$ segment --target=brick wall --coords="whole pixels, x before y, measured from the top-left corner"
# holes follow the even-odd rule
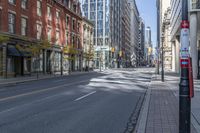
[[[8,0],[0,0],[0,23],[1,25],[0,32],[4,32],[8,33],[8,12],[11,12],[15,14],[16,18],[15,25],[16,23],[15,35],[21,35],[21,18],[26,16],[28,24],[27,35],[26,37],[33,39],[36,39],[37,32],[36,25],[38,21],[42,23],[42,39],[47,39],[47,33],[48,25],[52,27],[52,31],[51,38],[52,36],[51,43],[55,45],[56,37],[56,29],[59,29],[60,33],[59,38],[59,43],[60,45],[71,44],[71,38],[72,32],[76,38],[79,37],[81,41],[82,37],[82,35],[81,30],[82,32],[81,28],[79,33],[78,31],[77,24],[80,23],[80,29],[81,27],[81,23],[82,19],[81,15],[79,6],[77,10],[79,12],[78,14],[74,12],[63,4],[61,0],[60,0],[60,4],[59,2],[55,2],[52,0],[41,0],[42,2],[42,13],[41,17],[37,15],[37,0],[29,0],[27,5],[27,9],[22,9],[21,6],[21,2],[20,0],[16,0],[16,2],[14,5],[9,3]],[[70,35],[68,39],[69,40],[68,44],[65,40],[66,40],[66,15],[68,15],[70,19],[69,34]],[[48,21],[47,14],[47,5],[51,6],[52,20],[53,21]],[[60,12],[60,20],[58,25],[56,25],[56,11],[59,10]],[[76,23],[75,30],[72,30],[72,18],[76,19],[75,25]],[[74,47],[78,47],[77,44],[77,38],[74,45]]]

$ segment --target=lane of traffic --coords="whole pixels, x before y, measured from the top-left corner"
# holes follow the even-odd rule
[[[97,93],[79,101],[75,102],[67,102],[66,97],[58,97],[60,98],[45,101],[45,103],[39,103],[34,105],[36,106],[31,106],[33,113],[30,109],[24,110],[19,110],[19,112],[15,110],[11,116],[5,116],[4,120],[8,118],[10,119],[17,115],[17,114],[22,113],[19,118],[14,117],[14,120],[5,122],[0,125],[4,125],[1,129],[6,132],[6,130],[15,128],[13,129],[19,133],[24,132],[28,132],[32,133],[37,132],[39,133],[45,130],[49,133],[58,132],[62,133],[63,132],[81,133],[85,133],[90,131],[98,133],[107,132],[111,133],[115,133],[121,131],[123,131],[126,126],[126,123],[131,113],[134,109],[136,103],[138,99],[142,92],[137,89],[136,90],[136,86],[129,85],[128,84],[129,88],[134,88],[130,91],[123,91],[127,88],[124,84],[124,88],[118,89],[109,90],[109,86],[106,90],[106,86],[102,87],[96,87]],[[113,82],[111,86],[117,86]],[[118,87],[122,87],[122,85],[117,85]]]
[[[67,77],[59,78],[49,79],[38,81],[33,82],[29,83],[19,84],[15,86],[6,87],[2,89],[0,89],[0,99],[13,96],[19,95],[25,93],[29,93],[42,90],[43,89],[45,89],[58,86],[62,86],[64,84],[68,84],[78,82],[84,79],[86,79],[90,80],[91,78],[100,76],[103,74],[95,73],[87,73],[89,74],[74,75],[71,77]],[[60,82],[55,82],[58,81]]]
[[[104,75],[96,78],[92,78],[89,82],[71,85],[67,90],[64,86],[63,88],[36,94],[31,95],[27,97],[23,97],[13,100],[12,102],[15,102],[11,106],[18,107],[7,111],[0,113],[0,131],[7,133],[14,131],[17,133],[24,133],[26,132],[33,133],[37,132],[38,133],[46,132],[51,133],[57,132],[62,133],[66,132],[75,133],[84,133],[91,132],[100,133],[104,132],[115,133],[121,131],[125,128],[127,121],[131,113],[134,109],[138,99],[145,91],[146,85],[149,81],[149,75],[146,75],[146,79],[141,79],[137,77],[145,77],[145,74],[140,74],[136,72],[127,72],[123,73],[115,71],[111,71]],[[4,106],[11,104],[11,102],[11,101],[4,101]],[[17,103],[19,107],[16,106],[16,102]],[[75,99],[81,99],[76,101]]]

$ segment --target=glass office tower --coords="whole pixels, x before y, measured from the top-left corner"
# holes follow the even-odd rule
[[[110,60],[110,0],[82,0],[82,12],[83,16],[84,16],[93,22],[95,26],[94,32],[95,58],[95,66],[96,68],[100,68],[100,66],[104,69],[109,67],[110,63],[109,64]]]

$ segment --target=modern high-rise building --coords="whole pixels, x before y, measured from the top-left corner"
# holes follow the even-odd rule
[[[139,38],[140,22],[139,12],[136,4],[135,0],[128,0],[128,2],[130,6],[130,12],[131,24],[130,29],[131,33],[130,31],[131,39],[131,62],[133,66],[139,66],[140,62],[140,51],[139,42],[140,42]]]
[[[89,0],[83,0],[81,1],[82,5],[82,15],[92,21],[95,26],[94,31],[94,36],[95,54],[95,58],[96,56],[95,63],[95,67],[98,68],[101,66],[102,68],[106,68],[109,67],[110,53],[110,12],[110,0],[103,0],[99,1]]]
[[[152,62],[152,49],[153,51],[152,47],[151,32],[151,28],[148,26],[146,29],[146,34],[145,39],[146,37],[145,47],[146,53],[145,51],[146,55],[145,54],[146,58],[147,64],[151,64]]]
[[[120,0],[122,1],[121,4],[121,10],[122,12],[120,17],[123,19],[121,19],[122,27],[121,25],[122,36],[121,34],[122,38],[120,39],[122,39],[120,53],[121,53],[120,56],[120,67],[129,67],[131,62],[131,52],[132,54],[131,45],[131,17],[130,13],[131,9],[130,11],[131,8],[127,0]]]
[[[144,65],[145,61],[145,25],[143,20],[141,19],[143,18],[140,18],[139,31],[139,62],[138,60],[139,64],[138,63],[139,66]]]
[[[151,33],[151,28],[148,26],[146,29],[146,46],[148,47],[152,47]]]
[[[130,6],[128,2],[128,0],[103,0],[99,1],[89,0],[82,0],[82,11],[83,15],[93,22],[95,26],[94,33],[94,39],[96,58],[95,63],[95,67],[100,69],[100,65],[103,68],[111,67],[115,68],[124,67],[128,67],[130,66],[131,48],[131,44],[130,46],[131,41],[130,30],[131,21],[130,16]]]
[[[124,1],[117,0],[113,1],[115,0],[110,0],[110,26],[111,32],[110,30],[111,34],[110,33],[111,41],[111,67],[115,68],[120,66],[120,52],[122,45],[122,34],[121,27],[122,29],[121,17],[120,17],[122,13],[121,6],[121,2],[123,2]]]

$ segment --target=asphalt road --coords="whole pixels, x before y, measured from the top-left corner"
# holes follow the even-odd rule
[[[141,69],[134,69],[108,70],[101,73],[91,73],[59,78],[49,79],[20,84],[15,86],[3,87],[0,88],[0,133],[122,133],[126,130],[131,117],[133,116],[138,106],[138,101],[142,99],[153,74],[153,69],[149,68],[145,68]]]

